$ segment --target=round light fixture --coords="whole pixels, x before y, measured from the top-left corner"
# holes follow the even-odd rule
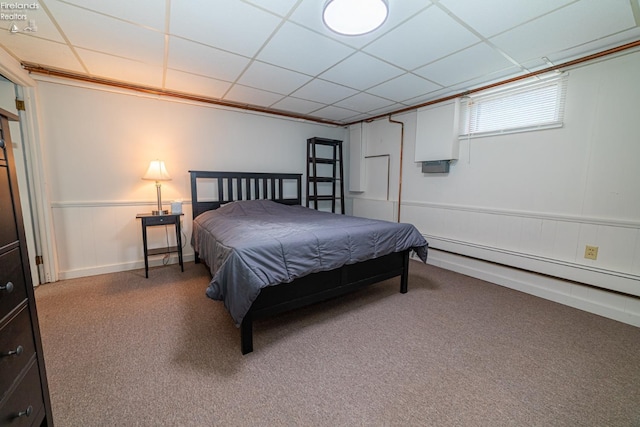
[[[368,33],[380,27],[385,21],[388,15],[388,6],[386,0],[329,0],[325,6],[323,13],[323,21],[328,28],[337,33],[343,35],[360,35]]]

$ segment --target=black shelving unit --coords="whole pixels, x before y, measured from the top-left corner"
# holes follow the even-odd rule
[[[315,137],[307,139],[307,193],[306,206],[309,207],[313,202],[313,208],[319,210],[319,202],[331,202],[331,212],[336,213],[337,204],[340,204],[340,213],[345,214],[344,193],[344,182],[342,141],[324,138]]]

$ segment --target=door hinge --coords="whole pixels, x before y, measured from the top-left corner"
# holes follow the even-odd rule
[[[43,257],[41,256],[36,256],[35,259],[36,261],[36,265],[42,265],[43,263]]]
[[[24,100],[15,99],[16,105],[16,109],[19,111],[26,111],[25,104]]]

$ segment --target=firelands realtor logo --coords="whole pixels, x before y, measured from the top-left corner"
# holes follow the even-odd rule
[[[6,2],[0,2],[0,21],[13,21],[9,28],[9,33],[17,33],[21,31],[28,32],[33,32],[37,31],[35,20],[29,17],[29,12],[33,12],[40,9],[40,5],[36,2],[28,3]],[[28,21],[28,26],[23,24]]]

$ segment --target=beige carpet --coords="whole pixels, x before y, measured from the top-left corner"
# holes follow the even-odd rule
[[[398,279],[383,282],[351,295],[254,323],[254,353],[241,356],[238,331],[222,304],[203,295],[210,277],[204,266],[187,263],[183,274],[176,265],[151,269],[147,280],[141,270],[64,281],[38,287],[36,295],[56,426],[378,426],[640,426],[640,328],[634,327],[411,260],[408,294],[400,294]]]

